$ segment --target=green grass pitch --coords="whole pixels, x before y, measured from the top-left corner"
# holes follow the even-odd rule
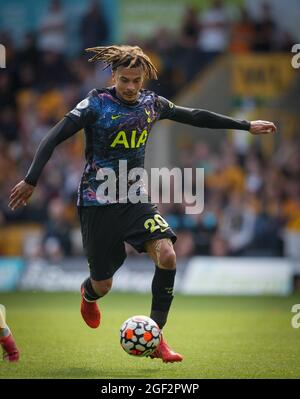
[[[291,321],[293,314],[291,310],[293,304],[300,303],[300,294],[285,298],[281,297],[201,297],[176,295],[173,304],[168,323],[164,330],[165,337],[170,346],[185,356],[182,363],[165,364],[159,359],[137,358],[125,354],[119,343],[119,327],[125,319],[136,314],[148,314],[150,303],[150,295],[139,294],[111,293],[101,301],[102,320],[100,328],[93,330],[87,327],[81,318],[79,310],[80,293],[56,293],[20,292],[18,293],[0,293],[0,302],[7,307],[7,320],[15,336],[17,343],[21,350],[21,358],[18,364],[9,364],[0,360],[0,378],[61,378],[134,379],[192,378],[300,378],[300,328],[296,329],[292,328]]]

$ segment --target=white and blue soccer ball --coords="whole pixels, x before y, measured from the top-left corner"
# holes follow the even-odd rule
[[[161,340],[161,331],[159,327],[155,321],[148,317],[143,315],[138,315],[128,318],[122,325],[120,329],[120,343],[123,349],[129,354],[135,356],[141,357],[148,356],[153,353],[158,346]]]

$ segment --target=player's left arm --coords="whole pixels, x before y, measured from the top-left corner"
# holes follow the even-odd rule
[[[249,131],[251,133],[255,135],[262,134],[275,133],[277,129],[273,122],[260,120],[254,121],[250,121],[233,118],[220,114],[203,109],[196,109],[178,106],[174,104],[162,97],[159,97],[161,106],[161,114],[160,119],[168,119],[182,123],[198,127],[216,129],[232,129]]]

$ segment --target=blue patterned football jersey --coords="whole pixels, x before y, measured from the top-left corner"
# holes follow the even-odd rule
[[[102,198],[97,191],[100,184],[104,182],[99,176],[101,171],[113,170],[117,179],[128,177],[119,175],[119,160],[127,161],[127,175],[132,168],[144,168],[145,149],[153,124],[157,121],[168,117],[173,113],[173,103],[149,90],[141,90],[137,102],[133,104],[127,103],[119,99],[116,95],[114,87],[101,89],[93,89],[84,100],[79,103],[67,116],[84,128],[86,146],[85,151],[86,163],[78,189],[78,198],[77,205],[84,206],[102,205],[108,203],[107,198]]]

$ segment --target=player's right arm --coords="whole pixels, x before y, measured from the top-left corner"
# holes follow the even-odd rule
[[[86,125],[95,121],[96,117],[95,111],[90,105],[90,99],[85,99],[80,103],[50,130],[42,140],[38,147],[33,160],[25,178],[18,183],[11,191],[8,205],[13,211],[22,205],[26,205],[28,200],[32,194],[44,167],[50,158],[56,146],[70,137],[82,129]]]

